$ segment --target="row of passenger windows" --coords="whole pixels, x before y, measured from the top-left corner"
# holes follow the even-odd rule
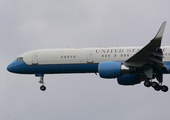
[[[170,53],[165,53],[164,56],[170,56]]]
[[[129,57],[129,54],[120,54],[120,57]],[[102,57],[110,57],[110,54],[104,54],[106,55],[102,55]],[[164,53],[164,56],[170,56],[170,53]],[[117,57],[119,55],[115,54],[114,53],[114,57]]]
[[[102,57],[110,57],[110,55],[102,55]]]
[[[129,54],[122,54],[119,56],[124,57],[129,57]],[[101,56],[104,57],[110,57],[110,54],[107,55],[107,54]],[[115,54],[114,57],[117,57],[119,55]]]
[[[68,56],[61,56],[61,58],[76,58],[76,56],[75,55],[72,55]]]
[[[61,58],[76,58],[76,55],[69,55],[71,56],[67,55],[69,56],[61,56]],[[120,57],[129,57],[129,54],[120,54]],[[111,57],[111,55],[109,54],[104,54],[106,55],[102,55],[102,57]],[[164,56],[170,56],[170,53],[165,53]],[[115,54],[114,53],[114,57],[117,57],[119,55]]]

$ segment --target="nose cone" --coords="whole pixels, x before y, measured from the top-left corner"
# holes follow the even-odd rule
[[[11,63],[7,66],[7,70],[10,72],[14,72],[15,70],[15,65],[14,67],[13,63]]]
[[[20,62],[19,62],[15,60],[16,61],[14,61],[7,66],[7,70],[10,72],[14,73],[18,73],[23,70],[20,69]]]
[[[23,60],[16,60],[14,61],[7,66],[7,69],[8,71],[13,73],[24,74],[24,73],[27,69],[27,65],[25,64]]]

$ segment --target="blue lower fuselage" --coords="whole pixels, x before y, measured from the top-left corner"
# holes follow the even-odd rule
[[[11,72],[22,74],[54,74],[71,73],[97,73],[98,71],[98,63],[92,63],[76,64],[57,64],[37,65],[28,65],[22,60],[20,61],[15,61],[8,65],[7,70]],[[169,73],[164,69],[153,69],[154,71],[152,72],[157,73]],[[167,66],[169,71],[170,71],[170,62],[165,62],[164,64]],[[137,72],[138,73],[143,73],[143,70],[139,68]]]

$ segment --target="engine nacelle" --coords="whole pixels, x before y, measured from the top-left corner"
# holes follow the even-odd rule
[[[121,65],[123,64],[119,62],[101,62],[100,64],[99,62],[98,70],[100,77],[105,78],[116,78],[122,76],[124,74],[131,73],[129,72],[135,71],[135,69],[126,67],[125,65]]]
[[[124,75],[122,76],[117,78],[117,80],[118,84],[123,85],[132,85],[139,84],[141,81],[141,79],[140,75],[132,74],[126,74],[128,75]]]

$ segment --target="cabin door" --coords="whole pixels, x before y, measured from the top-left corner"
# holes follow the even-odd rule
[[[88,50],[87,57],[87,63],[93,63],[94,62],[93,59],[93,51],[91,49],[89,52]]]
[[[38,64],[38,52],[33,52],[32,57],[32,64]]]

